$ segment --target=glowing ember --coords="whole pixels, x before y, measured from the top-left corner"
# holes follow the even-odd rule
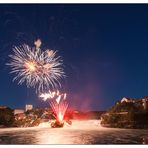
[[[49,102],[52,109],[56,116],[56,120],[60,122],[62,122],[64,118],[64,116],[68,106],[68,103],[66,101],[66,94],[60,94],[58,90],[57,92],[52,92],[51,94],[51,92],[43,94],[40,95],[41,99],[42,97],[44,101],[48,100],[49,98]]]

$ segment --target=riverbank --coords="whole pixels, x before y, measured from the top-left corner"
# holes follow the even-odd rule
[[[143,100],[147,99],[148,98],[142,99],[131,99],[123,98],[122,100],[115,103],[106,113],[101,115],[101,125],[105,127],[121,128],[136,129],[147,129],[148,127],[148,111],[147,109],[143,107]]]

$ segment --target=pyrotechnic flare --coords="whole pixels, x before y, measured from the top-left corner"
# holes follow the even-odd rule
[[[40,97],[43,98],[44,101],[49,100],[50,105],[52,109],[56,116],[56,120],[60,122],[62,122],[66,111],[68,106],[68,103],[66,101],[66,94],[60,94],[58,90],[57,92],[52,92],[41,94]]]
[[[60,56],[56,57],[56,51],[51,50],[41,51],[40,46],[42,44],[37,42],[35,46],[39,48],[31,48],[27,45],[25,44],[21,46],[17,47],[14,47],[13,50],[14,54],[9,56],[11,59],[10,63],[6,63],[11,67],[12,70],[11,73],[15,73],[16,75],[13,80],[18,80],[18,84],[26,83],[27,87],[32,87],[36,88],[36,90],[40,92],[44,91],[48,89],[49,90],[55,89],[59,86],[61,86],[59,80],[64,77],[64,72],[62,66],[63,64]]]

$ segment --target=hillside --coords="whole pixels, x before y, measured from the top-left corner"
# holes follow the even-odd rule
[[[121,102],[123,101],[118,102],[104,114],[102,114],[101,119],[101,125],[105,127],[110,127],[127,128],[148,128],[148,109],[143,107],[143,100],[141,99],[136,99],[138,100],[126,101]]]

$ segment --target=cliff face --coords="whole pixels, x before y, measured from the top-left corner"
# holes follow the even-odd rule
[[[147,110],[143,107],[143,103],[142,99],[140,100],[129,101],[119,102],[117,103],[110,109],[104,114],[101,117],[101,125],[106,127],[110,127],[127,128],[148,128],[148,110]]]

